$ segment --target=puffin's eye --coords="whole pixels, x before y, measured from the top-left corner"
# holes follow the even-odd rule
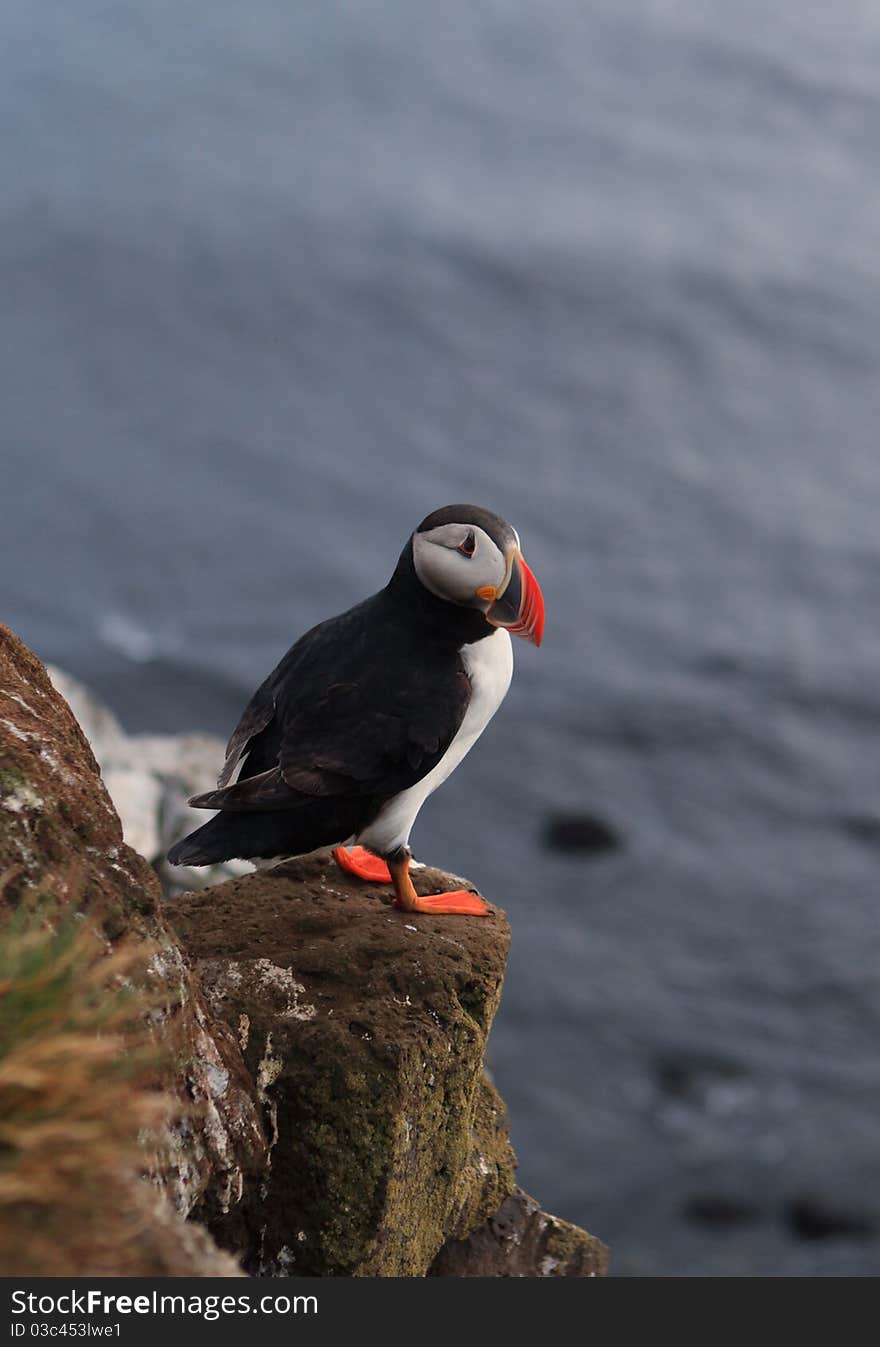
[[[469,558],[474,555],[476,543],[474,531],[469,531],[466,537],[460,545],[457,550],[465,556]]]

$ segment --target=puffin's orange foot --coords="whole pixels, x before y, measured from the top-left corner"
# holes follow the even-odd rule
[[[391,875],[387,865],[382,859],[361,846],[349,848],[338,846],[333,851],[334,858],[341,869],[362,879],[375,883],[391,883]]]
[[[456,890],[428,896],[416,896],[412,905],[406,907],[396,899],[391,904],[401,910],[434,915],[460,915],[489,916],[489,907],[479,895],[466,890]]]

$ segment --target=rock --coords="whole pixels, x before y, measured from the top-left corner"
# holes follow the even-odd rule
[[[869,814],[847,814],[837,819],[838,824],[842,831],[851,837],[866,844],[875,845],[880,841],[880,817]]]
[[[123,824],[124,841],[147,860],[154,863],[158,860],[162,843],[159,827],[163,798],[163,785],[157,778],[137,768],[117,767],[102,764],[102,774],[105,785]]]
[[[594,1277],[608,1275],[608,1250],[600,1241],[579,1228],[543,1212],[535,1200],[518,1188],[501,1205],[496,1212],[464,1240],[450,1240],[441,1250],[430,1267],[429,1276],[482,1277]]]
[[[707,1053],[683,1051],[662,1056],[654,1064],[655,1081],[659,1093],[696,1109],[719,1113],[728,1112],[734,1101],[751,1091],[752,1086],[746,1068],[740,1063],[732,1059]]]
[[[761,1211],[755,1204],[723,1194],[709,1192],[692,1194],[681,1207],[681,1214],[690,1224],[716,1230],[730,1229],[754,1223],[761,1218]]]
[[[621,845],[620,837],[610,826],[597,817],[584,813],[568,813],[560,811],[550,816],[545,823],[543,835],[544,845],[549,849],[571,852],[596,853],[616,849]]]
[[[390,909],[387,890],[344,876],[324,852],[170,901],[168,913],[201,976],[212,1010],[236,1029],[262,1100],[271,1149],[264,1172],[247,1183],[241,1202],[226,1214],[205,1201],[198,1212],[223,1246],[239,1251],[247,1270],[264,1274],[422,1276],[446,1239],[464,1237],[486,1220],[513,1188],[514,1163],[503,1105],[482,1071],[483,1051],[500,995],[509,939],[507,920],[497,908],[487,919],[411,916]],[[441,873],[425,868],[415,874],[421,892],[435,892],[447,882]]]
[[[211,815],[207,812],[188,808],[188,797],[213,788],[225,757],[223,741],[205,734],[173,735],[127,734],[114,715],[72,676],[55,667],[48,670],[52,683],[70,705],[101,767],[104,782],[122,822],[124,840],[155,867],[166,893],[203,887],[252,870],[250,863],[234,860],[211,868],[169,867],[164,855],[176,839],[204,823]]]
[[[259,1113],[237,1041],[226,1025],[212,1018],[183,956],[162,915],[160,884],[147,862],[123,842],[121,826],[99,774],[96,760],[68,705],[52,685],[42,664],[6,627],[0,626],[0,874],[5,880],[0,897],[0,917],[30,893],[47,893],[99,918],[105,939],[115,943],[122,937],[150,948],[146,992],[152,1005],[150,1016],[156,1034],[175,1047],[175,1060],[165,1083],[182,1101],[178,1121],[164,1132],[154,1174],[176,1211],[186,1215],[209,1187],[216,1193],[234,1193],[243,1185],[245,1174],[262,1163],[266,1148]],[[109,742],[116,734],[113,718],[101,712],[96,721]]]
[[[46,671],[52,684],[65,700],[89,743],[99,763],[121,756],[125,751],[127,736],[120,723],[110,710],[97,701],[85,687],[70,675],[54,666],[46,666]]]
[[[784,1214],[787,1225],[794,1234],[804,1240],[844,1239],[866,1241],[874,1240],[880,1231],[877,1213],[858,1206],[845,1204],[838,1199],[817,1193],[804,1193],[796,1195],[787,1203]]]

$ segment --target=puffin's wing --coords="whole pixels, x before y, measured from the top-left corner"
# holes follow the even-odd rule
[[[240,811],[296,808],[314,797],[389,797],[421,780],[442,757],[461,725],[471,697],[471,683],[458,656],[426,658],[399,623],[384,627],[384,638],[378,646],[376,633],[382,628],[384,598],[380,595],[311,630],[296,643],[253,697],[231,738],[218,790],[191,799],[195,807]],[[243,754],[248,754],[237,782],[227,784]]]
[[[222,788],[228,785],[242,756],[246,754],[251,741],[269,725],[275,715],[275,704],[271,678],[265,680],[246,707],[227,745],[225,762],[218,779],[218,787]]]
[[[410,669],[408,678],[392,677],[380,661],[360,678],[332,685],[307,708],[294,703],[282,710],[279,764],[284,782],[294,791],[311,796],[392,796],[427,775],[445,753],[462,723],[471,695],[470,679],[460,665],[436,677],[422,669]]]
[[[258,774],[241,780],[226,787],[192,797],[188,803],[193,807],[240,811],[278,810],[296,804],[295,794],[283,780],[279,767]]]
[[[282,726],[279,762],[270,769],[191,799],[192,807],[239,811],[276,810],[301,806],[305,797],[391,796],[419,781],[441,759],[460,726],[470,699],[470,682],[463,670],[454,674],[443,689],[406,688],[386,693],[386,706],[377,700],[372,678],[362,683],[333,684],[309,706],[300,706],[298,697],[288,709]],[[423,699],[426,690],[435,694]]]

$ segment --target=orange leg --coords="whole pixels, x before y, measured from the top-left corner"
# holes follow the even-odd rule
[[[349,848],[338,846],[333,851],[334,858],[341,869],[362,879],[375,883],[391,883],[392,879],[388,865],[382,859],[363,847],[357,846]]]
[[[403,849],[388,859],[388,867],[395,892],[394,906],[405,911],[414,913],[487,916],[489,912],[488,906],[478,895],[466,890],[458,890],[427,896],[420,896],[416,894],[409,875],[410,853]]]

